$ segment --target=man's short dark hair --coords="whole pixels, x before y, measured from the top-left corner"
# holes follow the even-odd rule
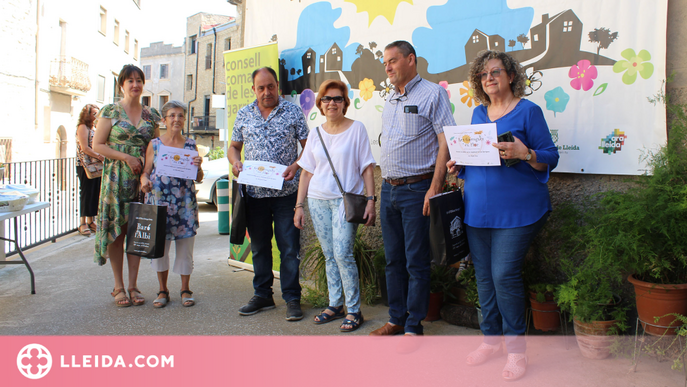
[[[409,54],[413,54],[417,59],[417,56],[414,47],[408,42],[403,40],[399,40],[388,44],[385,48],[385,51],[392,48],[396,48],[402,53],[403,57],[408,57]]]
[[[278,85],[278,79],[275,70],[270,67],[263,67],[256,70],[252,73],[252,80],[254,85],[255,79],[255,78],[260,71],[265,70],[269,72],[273,77],[275,81]]]

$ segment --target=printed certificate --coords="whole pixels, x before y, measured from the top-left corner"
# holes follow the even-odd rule
[[[497,143],[497,131],[495,122],[486,124],[467,125],[457,126],[444,126],[445,137],[450,151],[450,159],[456,161],[456,165],[471,166],[500,166],[501,162],[498,149],[492,146],[493,143]]]
[[[161,144],[158,151],[155,169],[158,175],[195,180],[198,172],[198,167],[193,164],[193,158],[199,155],[197,151],[188,149],[178,148],[165,146]]]
[[[243,164],[243,170],[239,175],[237,183],[275,189],[282,189],[284,180],[282,175],[288,166],[262,161],[245,161]]]

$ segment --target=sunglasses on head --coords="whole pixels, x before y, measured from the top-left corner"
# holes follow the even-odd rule
[[[329,103],[329,102],[333,101],[336,103],[341,103],[344,101],[344,97],[342,96],[337,96],[333,97],[327,96],[325,96],[321,98],[321,101],[325,103]]]

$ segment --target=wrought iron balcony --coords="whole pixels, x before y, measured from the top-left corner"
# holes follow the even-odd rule
[[[72,57],[59,57],[51,62],[50,75],[49,82],[52,90],[72,95],[77,95],[84,96],[91,88],[91,84],[88,73],[89,65],[84,62]]]
[[[217,131],[216,122],[216,117],[211,115],[207,116],[193,116],[191,124],[191,130],[195,132],[210,132]]]

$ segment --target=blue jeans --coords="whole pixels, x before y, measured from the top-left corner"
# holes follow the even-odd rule
[[[466,227],[467,235],[476,275],[476,280],[483,318],[480,328],[485,336],[484,343],[495,345],[501,343],[501,336],[505,335],[508,353],[525,353],[526,344],[523,336],[526,330],[525,312],[526,308],[526,295],[523,283],[522,272],[523,261],[533,239],[547,220],[549,213],[547,213],[534,224],[522,227],[502,229]]]
[[[386,275],[390,322],[394,324],[404,326],[406,332],[419,334],[423,333],[421,322],[426,316],[429,303],[430,257],[429,230],[430,219],[422,214],[425,195],[431,184],[431,178],[416,183],[394,186],[386,182],[382,183],[380,213],[386,260]]]
[[[358,225],[339,219],[339,208],[343,199],[322,200],[309,198],[308,202],[313,225],[325,257],[327,282],[329,297],[329,305],[337,307],[344,304],[344,293],[347,313],[358,313],[360,309],[360,295],[358,270],[353,253],[356,234]]]
[[[274,223],[274,234],[280,254],[280,279],[283,299],[287,302],[301,299],[301,288],[299,283],[300,245],[300,230],[295,227],[293,221],[293,209],[296,203],[297,192],[284,197],[258,198],[246,197],[246,213],[247,229],[251,239],[251,247],[254,272],[253,284],[256,297],[271,298],[273,293],[272,288],[274,277],[272,271],[272,247],[273,225]]]

